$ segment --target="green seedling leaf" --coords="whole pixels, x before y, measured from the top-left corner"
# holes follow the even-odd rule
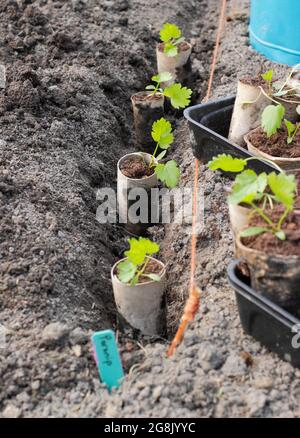
[[[153,274],[143,274],[143,276],[145,276],[149,278],[154,281],[158,282],[162,279],[161,278],[159,275],[155,274],[151,273]]]
[[[172,188],[176,187],[179,181],[180,175],[180,170],[177,165],[176,161],[172,160],[165,163],[167,164],[158,163],[155,169],[155,172],[159,180],[165,184],[168,188]]]
[[[156,75],[152,76],[151,80],[159,84],[163,82],[166,82],[172,80],[172,74],[168,72],[162,72]]]
[[[176,24],[165,23],[160,31],[160,37],[161,41],[166,43],[167,42],[178,39],[180,38],[182,33],[178,26],[174,25]]]
[[[169,145],[173,143],[174,137],[172,132],[172,128],[171,123],[164,118],[161,118],[153,123],[152,127],[152,131],[151,134],[154,141],[158,144],[161,149],[168,149]]]
[[[214,170],[220,170],[234,172],[242,172],[247,164],[247,161],[242,159],[232,157],[231,155],[221,154],[217,155],[219,156],[213,157],[213,158],[208,164],[209,169]]]
[[[272,71],[274,70],[270,70],[265,73],[260,76],[267,82],[270,83],[272,81],[274,72]]]
[[[146,255],[152,255],[158,252],[160,247],[159,246],[156,242],[152,242],[152,241],[146,238],[139,238],[140,245],[141,245],[146,253]]]
[[[281,126],[283,118],[285,113],[285,109],[283,105],[279,104],[281,105],[270,105],[265,108],[262,114],[262,116],[261,121],[263,130],[264,130],[267,135],[267,137],[270,137],[277,132],[277,131]]]
[[[159,244],[152,242],[148,239],[142,237],[138,239],[134,238],[129,239],[130,249],[124,253],[128,260],[136,266],[143,264],[147,255],[151,255],[159,251]]]
[[[283,241],[286,240],[286,236],[285,232],[281,230],[281,231],[276,232],[275,235],[277,238]]]
[[[174,44],[167,42],[169,43],[165,43],[164,48],[164,53],[169,57],[175,57],[178,53],[178,47]]]
[[[167,152],[166,150],[163,150],[156,158],[157,161],[159,161],[163,159]]]
[[[284,122],[288,132],[288,136],[287,141],[288,144],[292,143],[293,139],[293,134],[296,128],[296,125],[286,119],[284,119]]]
[[[192,90],[191,90],[186,87],[182,87],[182,85],[178,83],[175,83],[170,86],[164,89],[164,95],[169,98],[170,98],[171,102],[171,104],[175,109],[184,108],[189,105],[191,96],[192,94]]]
[[[249,237],[264,233],[270,231],[269,229],[262,227],[249,227],[241,232],[240,235],[242,237]]]
[[[300,116],[300,105],[298,105],[296,109],[297,114],[299,114]]]
[[[125,283],[129,283],[134,277],[136,273],[137,269],[137,268],[133,263],[128,260],[119,263],[117,266],[118,277],[121,282]]]
[[[258,175],[257,182],[257,196],[259,199],[264,192],[267,186],[268,182],[267,174],[266,173],[262,173]]]
[[[235,182],[232,188],[232,192],[228,199],[230,203],[235,204],[246,203],[250,203],[256,199],[259,199],[264,191],[267,185],[267,175],[264,173],[258,175],[252,170],[249,169],[236,176]]]
[[[292,209],[294,202],[297,187],[295,177],[294,175],[288,175],[284,172],[277,174],[273,172],[268,175],[268,183],[271,190],[275,197],[276,201],[283,204],[287,208]]]
[[[145,89],[148,90],[154,90],[155,88],[155,86],[153,85],[148,85],[148,87],[147,85]]]

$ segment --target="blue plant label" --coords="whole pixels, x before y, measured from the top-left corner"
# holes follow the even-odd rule
[[[109,391],[113,388],[117,388],[121,385],[124,374],[118,349],[115,338],[114,332],[111,330],[106,330],[102,331],[96,332],[92,335],[92,341],[94,350],[95,358],[97,365],[101,381],[108,387]]]

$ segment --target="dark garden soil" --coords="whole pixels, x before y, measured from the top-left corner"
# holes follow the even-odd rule
[[[0,417],[175,417],[300,416],[300,373],[242,333],[233,293],[227,282],[226,269],[232,257],[232,238],[229,228],[226,199],[220,196],[228,180],[201,165],[200,188],[206,196],[204,225],[198,237],[196,280],[202,291],[201,309],[173,359],[166,359],[166,341],[142,338],[137,341],[117,332],[126,378],[120,390],[110,395],[99,381],[89,341],[92,331],[110,328],[117,330],[110,275],[111,266],[122,256],[128,236],[121,227],[113,224],[101,225],[96,220],[96,190],[103,187],[116,187],[117,161],[125,154],[133,151],[131,95],[144,89],[156,70],[155,49],[161,24],[172,21],[182,28],[184,36],[193,44],[192,67],[193,98],[196,103],[205,96],[220,5],[219,0],[171,0],[147,2],[140,0],[0,0],[0,63],[6,67],[7,79],[5,88],[0,90],[0,324],[6,331],[6,344],[0,351]],[[213,97],[222,97],[235,93],[237,76],[255,75],[261,67],[264,71],[274,66],[248,47],[247,26],[248,0],[228,0],[227,14],[231,17],[224,30],[220,55],[215,75]],[[151,236],[161,244],[160,259],[168,266],[168,315],[169,337],[176,330],[188,291],[190,250],[190,224],[152,227]],[[185,122],[173,115],[171,119],[175,128],[174,158],[179,162],[182,172],[181,187],[192,187],[194,161],[190,147],[191,138]]]
[[[289,214],[281,229],[286,233],[286,240],[282,241],[271,233],[267,233],[243,239],[243,243],[248,247],[259,251],[286,256],[293,255],[300,256],[300,211],[296,211]],[[278,223],[280,218],[283,213],[283,208],[280,206],[275,206],[273,210],[266,210],[266,214],[274,223]],[[259,215],[255,214],[250,221],[250,226],[265,227],[265,222]]]
[[[256,130],[249,136],[249,140],[253,145],[255,147],[263,152],[275,157],[296,158],[300,157],[300,131],[296,133],[294,140],[291,144],[287,144],[287,131],[285,127],[278,130],[279,131],[268,138],[262,129],[260,128]]]
[[[132,157],[125,160],[121,163],[120,168],[121,171],[126,177],[134,179],[142,179],[147,177],[153,175],[154,171],[154,167],[149,167],[142,158],[136,157]]]

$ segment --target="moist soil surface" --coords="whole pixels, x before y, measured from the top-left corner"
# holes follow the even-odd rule
[[[92,331],[111,328],[117,330],[110,275],[111,266],[120,258],[127,247],[127,234],[120,225],[98,223],[96,214],[99,203],[96,196],[98,188],[116,187],[117,160],[134,149],[130,96],[146,87],[156,70],[155,47],[159,40],[159,30],[165,22],[175,22],[193,45],[192,66],[193,100],[200,103],[206,92],[220,6],[219,0],[172,0],[147,2],[143,0],[34,0],[2,0],[0,6],[0,59],[6,70],[6,85],[0,92],[0,246],[0,313],[1,335],[0,376],[0,417],[7,417],[272,417],[300,417],[300,371],[280,359],[242,331],[233,291],[228,284],[226,270],[233,256],[233,243],[229,225],[226,198],[219,195],[229,182],[225,177],[201,164],[199,178],[203,223],[198,235],[196,280],[201,292],[201,308],[172,359],[166,358],[167,345],[178,326],[188,291],[190,254],[190,223],[159,225],[149,231],[150,237],[162,245],[159,257],[168,267],[168,339],[133,338],[130,333],[117,333],[126,378],[121,388],[110,394],[99,381],[90,343]],[[249,48],[247,29],[248,1],[228,0],[226,15],[230,18],[225,27],[214,81],[212,99],[235,94],[238,76],[254,75],[276,66]],[[194,162],[187,123],[173,111],[170,117],[175,129],[174,156],[182,170],[181,187],[192,188]],[[276,65],[278,76],[286,71],[286,67]]]
[[[271,233],[265,233],[247,238],[242,239],[244,245],[250,248],[269,254],[288,256],[300,256],[300,210],[289,214],[281,229],[285,232],[286,238],[283,242]],[[277,224],[284,211],[283,206],[275,206],[273,210],[266,210],[265,212],[270,219]],[[248,226],[259,227],[265,227],[266,225],[265,221],[259,215],[255,214],[251,219]]]
[[[287,144],[287,139],[288,135],[285,126],[278,130],[279,131],[268,138],[261,127],[251,133],[248,138],[252,145],[263,152],[268,154],[274,157],[295,158],[300,157],[300,131],[298,131],[294,138],[293,142],[291,144]]]
[[[134,179],[141,179],[146,178],[154,173],[154,171],[153,167],[150,168],[144,161],[142,158],[136,157],[132,157],[125,160],[121,163],[120,168],[121,171],[126,177]]]

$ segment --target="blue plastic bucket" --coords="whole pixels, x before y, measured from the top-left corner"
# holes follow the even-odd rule
[[[300,0],[251,0],[250,38],[251,45],[258,51],[271,60],[284,64],[293,65],[300,63]]]

